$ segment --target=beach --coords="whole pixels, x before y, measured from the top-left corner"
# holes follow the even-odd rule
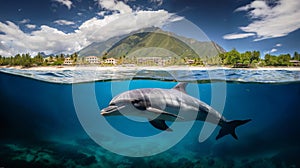
[[[225,69],[246,70],[285,70],[296,71],[300,71],[300,67],[267,67],[247,68],[233,68],[225,66],[164,66],[166,67],[160,66],[109,66],[95,66],[89,65],[91,66],[42,66],[36,67],[24,68],[20,66],[10,66],[12,67],[6,66],[0,66],[0,68],[14,69],[23,70],[44,71],[51,71],[78,70],[87,70],[108,71],[129,70],[145,70],[143,69],[152,70],[166,70],[164,71],[171,70],[204,70]]]

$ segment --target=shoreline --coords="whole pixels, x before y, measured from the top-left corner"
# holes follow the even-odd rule
[[[12,69],[23,70],[44,71],[50,71],[77,70],[100,70],[98,71],[109,70],[113,71],[122,70],[206,70],[223,69],[244,70],[285,70],[296,71],[300,71],[300,67],[267,67],[247,68],[234,68],[223,66],[171,66],[162,67],[158,66],[144,66],[146,67],[138,66],[127,67],[125,66],[107,66],[103,67],[99,66],[95,66],[91,65],[92,66],[41,66],[37,67],[23,68],[20,66],[0,66],[0,68]]]

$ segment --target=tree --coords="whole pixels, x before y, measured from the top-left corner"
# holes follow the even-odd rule
[[[226,59],[224,60],[224,64],[228,65],[232,65],[237,63],[239,62],[241,58],[241,54],[235,49],[232,50],[226,53]]]
[[[2,55],[0,55],[0,65],[3,65],[4,61]]]
[[[253,51],[251,54],[250,59],[250,63],[251,63],[255,60],[258,62],[260,58],[260,52],[258,51]]]
[[[250,51],[246,51],[246,52],[241,54],[239,63],[248,64],[250,64],[251,60],[250,62],[251,55],[252,55]]]
[[[75,52],[73,55],[74,62],[77,62],[78,56],[79,55]]]
[[[266,66],[266,62],[263,60],[262,60],[258,63],[260,67],[261,65],[262,67]]]
[[[221,63],[224,63],[224,61],[226,58],[226,54],[224,53],[220,53],[219,56],[221,60]]]
[[[106,51],[102,57],[102,60],[106,60],[107,59],[108,53]]]
[[[265,62],[267,66],[273,66],[278,65],[277,57],[269,54],[266,54],[265,57]]]
[[[34,57],[33,62],[33,63],[37,65],[38,66],[42,65],[44,61],[43,58],[43,57],[40,52]]]
[[[65,56],[63,55],[65,54],[60,54],[60,58],[58,58],[62,61],[64,61]]]
[[[288,66],[290,64],[290,60],[291,58],[290,54],[282,54],[277,57],[277,62],[278,64],[276,65],[284,66]]]
[[[298,52],[294,52],[293,60],[299,60],[300,62],[300,54]]]

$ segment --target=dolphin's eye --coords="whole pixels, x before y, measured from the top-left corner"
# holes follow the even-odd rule
[[[108,105],[112,106],[117,105],[113,102]]]

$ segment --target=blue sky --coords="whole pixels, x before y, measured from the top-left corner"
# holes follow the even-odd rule
[[[249,50],[259,50],[262,54],[267,53],[275,54],[288,53],[292,54],[296,51],[300,52],[300,1],[290,0],[188,0],[126,0],[122,1],[112,0],[26,0],[28,1],[17,0],[7,1],[1,0],[0,13],[0,55],[9,56],[18,53],[27,53],[35,54],[40,51],[48,53],[71,53],[77,51],[91,43],[105,40],[111,37],[128,33],[143,28],[152,26],[163,27],[165,25],[185,19],[190,21],[205,33],[209,39],[214,41],[223,47],[227,51],[235,48],[241,52]]]

